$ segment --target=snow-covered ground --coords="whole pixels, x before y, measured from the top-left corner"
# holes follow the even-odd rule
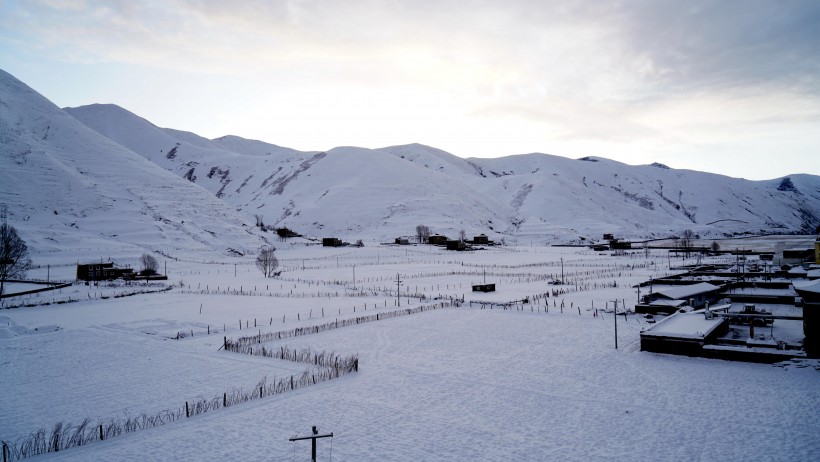
[[[466,297],[465,305],[383,320],[265,344],[360,355],[360,372],[311,386],[40,457],[44,460],[308,460],[310,442],[288,442],[289,436],[307,434],[313,424],[336,437],[319,441],[320,460],[530,460],[813,460],[820,449],[817,431],[820,425],[817,364],[798,361],[778,367],[639,352],[639,331],[649,325],[636,316],[618,317],[619,349],[614,350],[612,303],[632,308],[638,297],[631,284],[670,273],[665,251],[612,256],[575,248],[511,247],[472,252],[449,252],[429,246],[379,246],[336,249],[281,243],[277,252],[283,271],[280,279],[264,279],[247,256],[206,262],[195,255],[168,262],[171,291],[120,298],[86,298],[79,302],[3,310],[0,342],[0,377],[7,393],[0,403],[0,439],[12,442],[37,428],[89,418],[94,422],[181,407],[186,401],[217,396],[233,388],[251,388],[261,381],[304,371],[305,365],[220,351],[223,340],[396,309],[396,274],[402,279],[401,308],[437,303],[439,297]],[[64,252],[55,258],[50,277],[71,279],[71,268],[58,262],[82,260],[85,252]],[[482,309],[470,300],[505,302],[529,297],[532,303]],[[498,284],[496,293],[472,294],[469,285],[485,281]],[[38,259],[33,277],[44,277],[48,258]],[[565,285],[549,284],[562,276],[562,262]]]

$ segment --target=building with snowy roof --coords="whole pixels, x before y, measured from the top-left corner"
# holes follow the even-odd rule
[[[636,305],[635,310],[639,313],[649,313],[653,314],[664,313],[672,313],[684,306],[690,306],[694,308],[700,308],[718,299],[720,291],[723,289],[723,285],[716,285],[704,282],[692,284],[668,286],[663,286],[655,289],[645,298],[643,303]]]
[[[794,287],[796,291],[802,299],[803,311],[804,349],[809,357],[820,357],[820,280],[815,280],[804,283],[795,282]]]
[[[716,298],[722,287],[710,283],[703,282],[695,284],[667,287],[655,290],[649,301],[659,301],[663,300],[670,301],[682,301],[684,302],[691,301],[691,306],[698,308],[702,307],[708,302],[712,301]]]

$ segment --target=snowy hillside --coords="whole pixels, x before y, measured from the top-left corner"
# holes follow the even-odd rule
[[[568,227],[596,237],[606,231],[629,237],[660,237],[679,234],[681,230],[689,228],[704,236],[721,236],[738,232],[765,233],[812,232],[820,222],[820,176],[794,175],[782,179],[766,181],[753,181],[694,171],[669,169],[659,165],[633,166],[602,158],[588,158],[577,160],[539,154],[532,154],[494,159],[475,159],[471,161],[485,169],[487,180],[476,184],[483,192],[499,197],[506,196],[520,223],[519,234],[563,233],[571,237]]]
[[[113,105],[93,105],[65,110],[70,114],[106,136],[174,173],[205,188],[253,220],[254,215],[261,215],[266,224],[289,227],[304,234],[315,236],[334,235],[349,239],[360,237],[386,237],[413,233],[416,224],[424,223],[439,232],[455,233],[462,228],[476,232],[507,231],[512,219],[503,203],[477,191],[447,171],[439,171],[429,166],[429,162],[406,162],[400,155],[401,149],[374,150],[352,147],[339,147],[326,152],[301,152],[261,142],[228,136],[209,141],[188,133],[156,127],[144,119]],[[476,171],[465,161],[449,154],[421,146],[408,146],[407,150],[416,160],[419,150],[428,151],[463,175]]]
[[[129,150],[83,125],[11,75],[0,71],[0,182],[0,201],[9,207],[9,220],[22,234],[30,246],[42,251],[51,249],[137,246],[149,250],[173,253],[178,250],[229,253],[231,248],[244,252],[254,250],[264,243],[242,219],[211,194],[193,184],[167,172]]]
[[[752,181],[701,172],[671,169],[662,165],[633,166],[597,157],[577,160],[542,154],[517,155],[494,159],[463,159],[437,149],[417,144],[376,149],[341,147],[325,152],[301,152],[262,142],[230,136],[209,140],[190,133],[161,128],[115,105],[92,105],[66,110],[73,116],[108,137],[182,177],[205,188],[250,218],[258,213],[268,225],[288,226],[307,235],[386,238],[413,233],[416,224],[428,224],[434,231],[454,235],[462,228],[470,235],[483,232],[495,237],[562,241],[599,238],[606,231],[628,238],[668,237],[690,227],[700,235],[718,237],[737,233],[812,232],[820,222],[820,176],[798,175],[767,181]]]

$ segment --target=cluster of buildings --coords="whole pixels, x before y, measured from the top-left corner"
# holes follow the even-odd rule
[[[440,246],[444,247],[448,250],[464,251],[469,249],[474,245],[492,245],[496,244],[483,233],[476,236],[474,236],[472,240],[450,239],[446,236],[437,234],[429,236],[426,243],[432,245]],[[395,239],[394,243],[400,245],[408,245],[412,243],[409,237],[399,237]]]
[[[142,275],[136,272],[129,266],[119,267],[113,262],[98,262],[100,263],[77,264],[76,275],[76,280],[85,282],[106,281],[121,279],[126,281],[135,280],[167,280],[167,275],[153,274],[146,274]]]
[[[767,262],[771,258],[746,259],[743,264],[699,267],[685,273],[646,282],[638,286],[639,291],[645,291],[635,309],[636,313],[643,313],[651,323],[658,314],[668,315],[641,332],[641,350],[734,360],[761,362],[775,362],[796,357],[820,358],[820,237],[813,249],[796,251],[794,265],[786,264],[776,267]]]

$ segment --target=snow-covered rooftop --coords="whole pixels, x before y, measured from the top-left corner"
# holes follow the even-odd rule
[[[820,294],[820,280],[813,280],[815,281],[803,282],[795,282],[794,285],[795,289],[799,292],[810,292]]]
[[[655,293],[667,298],[675,300],[685,299],[692,296],[704,293],[712,292],[720,289],[720,287],[709,283],[699,283],[697,284],[664,288],[655,291]]]
[[[640,334],[643,336],[652,336],[688,338],[701,338],[705,337],[724,322],[723,318],[706,319],[703,310],[699,310],[694,312],[680,313],[676,313],[664,319]]]

